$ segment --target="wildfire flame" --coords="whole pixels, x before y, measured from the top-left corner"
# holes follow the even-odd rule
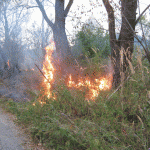
[[[54,80],[53,81],[54,71],[55,70],[52,64],[52,54],[54,50],[55,43],[53,42],[52,41],[51,45],[46,47],[45,50],[46,50],[45,63],[43,64],[43,68],[42,70],[44,74],[44,76],[47,78],[44,78],[44,83],[46,88],[45,91],[48,98],[50,98],[52,94],[51,93],[51,84],[52,84]]]
[[[81,76],[80,78],[78,82],[79,83],[75,83],[72,79],[72,77],[70,73],[67,86],[70,87],[74,87],[79,89],[79,88],[83,87],[87,87],[89,90],[89,91],[85,96],[85,97],[88,101],[89,99],[93,100],[98,96],[99,92],[99,91],[104,90],[109,90],[111,87],[112,77],[110,74],[109,76],[98,79],[93,80],[96,82],[92,82],[88,80],[90,79],[86,79],[84,80]]]
[[[69,87],[67,88],[73,88],[82,89],[80,88],[84,87],[88,88],[88,92],[86,93],[85,98],[87,100],[94,100],[98,95],[100,91],[105,90],[109,90],[111,88],[112,78],[112,74],[110,74],[104,77],[97,78],[93,80],[91,80],[88,78],[83,78],[82,76],[78,77],[78,81],[76,83],[73,79],[73,76],[70,74],[67,79],[67,83],[65,84]],[[52,97],[52,84],[54,81],[54,77],[55,69],[52,63],[52,54],[54,50],[55,43],[53,41],[50,46],[48,46],[45,48],[46,52],[45,60],[42,71],[45,77],[44,82],[45,88],[46,86],[45,92],[45,96],[46,94],[48,98]]]

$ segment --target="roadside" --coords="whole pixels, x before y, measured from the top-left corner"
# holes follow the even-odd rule
[[[16,119],[15,115],[11,115],[13,114],[7,112],[3,109],[0,106],[0,150],[44,150],[41,146],[37,145],[35,145],[32,141],[31,137],[26,133],[25,134],[25,129],[24,129],[21,127],[16,125],[14,122]]]

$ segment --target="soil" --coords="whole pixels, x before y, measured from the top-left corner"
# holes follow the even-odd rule
[[[27,130],[22,128],[22,127],[15,124],[14,122],[16,119],[17,118],[13,115],[7,112],[3,109],[0,106],[0,150],[44,150],[44,148],[40,145],[36,145],[33,143],[31,138],[29,134],[27,134]]]

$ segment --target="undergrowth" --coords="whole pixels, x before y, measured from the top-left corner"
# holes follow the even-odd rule
[[[78,90],[73,89],[69,91],[65,85],[58,85],[56,94],[57,100],[45,98],[41,99],[47,103],[42,105],[37,101],[40,99],[41,95],[34,96],[33,100],[29,102],[23,103],[16,103],[11,100],[3,99],[0,100],[1,106],[17,116],[17,124],[23,124],[29,130],[35,143],[41,143],[44,147],[48,149],[65,150],[100,150],[106,149],[125,150],[148,150],[150,146],[150,77],[149,73],[150,69],[149,65],[145,59],[142,63],[136,57],[133,62],[134,70],[135,72],[132,76],[131,74],[129,79],[125,81],[124,85],[121,91],[119,88],[115,93],[113,90],[107,91],[101,91],[98,97],[93,101],[86,101],[84,97],[85,92]]]

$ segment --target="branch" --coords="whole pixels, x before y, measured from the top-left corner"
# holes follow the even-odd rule
[[[28,9],[33,8],[37,8],[39,6],[32,6],[26,5],[28,6],[24,6]]]
[[[115,93],[120,89],[123,84],[122,82],[115,91],[114,89],[114,92],[106,98],[109,100],[114,94]],[[129,75],[125,80],[124,82],[128,80],[129,79],[131,75]]]
[[[113,8],[109,2],[109,0],[103,0],[103,3],[106,9],[108,16],[109,24],[109,28],[110,42],[111,45],[115,45],[114,44],[116,40],[115,27],[115,21],[114,12]]]
[[[143,26],[142,22],[140,22],[142,31],[143,36],[145,45],[147,50],[148,50],[148,48],[145,36]],[[139,15],[140,13],[140,6],[139,8]]]
[[[40,72],[48,82],[49,83],[51,84],[49,80],[48,78],[47,80],[47,78],[38,66],[35,64],[35,65],[38,69]]]
[[[115,93],[120,89],[123,83],[122,83],[116,88],[118,89],[114,90],[115,91],[111,94],[107,96],[108,101],[113,95]],[[131,74],[123,81],[125,82],[130,79],[131,75]],[[138,66],[138,65],[134,67],[134,71]]]
[[[141,41],[140,41],[138,37],[134,31],[132,27],[128,21],[125,16],[124,17],[131,29],[134,34],[134,36],[141,45],[143,48],[145,52],[146,56],[146,57],[148,60],[150,64],[150,51],[149,53],[148,48],[147,50]]]
[[[140,15],[135,22],[135,25],[138,23],[142,16],[145,12],[150,6],[149,4],[145,9]]]
[[[64,17],[66,17],[73,3],[73,0],[69,0],[69,2],[65,10],[64,11]]]
[[[26,5],[22,4],[24,5],[18,5],[11,9],[14,10],[12,9],[17,9],[21,7],[24,7],[28,9],[31,8],[37,8],[39,6],[32,6]]]
[[[39,0],[36,0],[37,3],[41,12],[42,12],[42,14],[45,20],[52,29],[53,30],[54,29],[54,25],[52,21],[48,20],[50,19],[48,18],[43,6]]]

